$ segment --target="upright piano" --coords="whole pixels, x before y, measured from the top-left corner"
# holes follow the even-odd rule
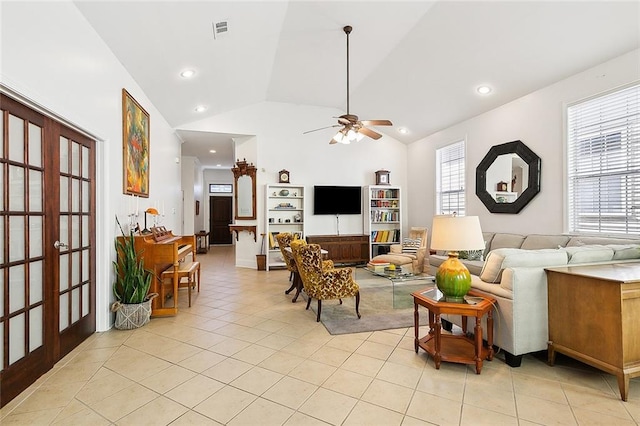
[[[152,234],[135,236],[135,248],[144,260],[144,268],[154,273],[149,292],[160,294],[161,278],[162,273],[169,268],[173,268],[173,306],[165,306],[165,301],[157,297],[152,300],[152,316],[165,316],[174,315],[178,313],[177,299],[179,282],[177,273],[181,261],[191,254],[195,262],[196,251],[195,235],[183,236],[174,236],[171,231],[167,231],[162,227],[152,229]]]

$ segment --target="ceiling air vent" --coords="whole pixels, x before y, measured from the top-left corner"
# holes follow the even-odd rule
[[[214,39],[218,39],[226,35],[228,31],[228,23],[227,19],[222,21],[212,23],[213,29]]]

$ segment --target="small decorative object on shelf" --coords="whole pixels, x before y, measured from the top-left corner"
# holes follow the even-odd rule
[[[376,185],[390,185],[390,180],[389,178],[390,172],[382,169],[375,172],[376,178]]]
[[[502,192],[507,191],[507,183],[503,181],[502,181],[498,183],[497,184],[497,191],[501,191]]]
[[[288,196],[289,194],[289,190],[285,189],[283,189],[279,191],[279,195],[282,196]]]
[[[290,172],[284,169],[279,172],[279,183],[290,183]]]

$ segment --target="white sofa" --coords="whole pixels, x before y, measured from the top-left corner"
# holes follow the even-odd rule
[[[547,349],[548,331],[547,285],[545,268],[554,266],[596,263],[627,262],[640,262],[640,239],[626,239],[574,237],[555,235],[530,235],[500,234],[484,233],[487,242],[486,261],[480,260],[473,261],[463,260],[472,274],[472,288],[480,292],[494,297],[497,301],[497,306],[494,312],[494,344],[504,352],[506,362],[513,367],[520,366],[522,355]],[[440,264],[447,257],[443,254],[429,255],[430,271],[434,274]],[[458,316],[443,316],[443,319],[460,326],[462,319]],[[486,337],[486,323],[483,321],[484,332]]]

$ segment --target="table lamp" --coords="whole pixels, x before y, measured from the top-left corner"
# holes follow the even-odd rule
[[[142,232],[142,234],[148,234],[152,232],[147,228],[147,214],[150,214],[155,216],[159,214],[158,210],[152,207],[145,209],[145,226]]]
[[[436,273],[436,285],[443,294],[447,302],[461,303],[471,287],[471,277],[467,268],[458,258],[458,251],[467,250],[483,250],[485,245],[478,216],[470,216],[440,215],[433,218],[431,234],[431,250],[448,250],[448,259],[441,264]]]

